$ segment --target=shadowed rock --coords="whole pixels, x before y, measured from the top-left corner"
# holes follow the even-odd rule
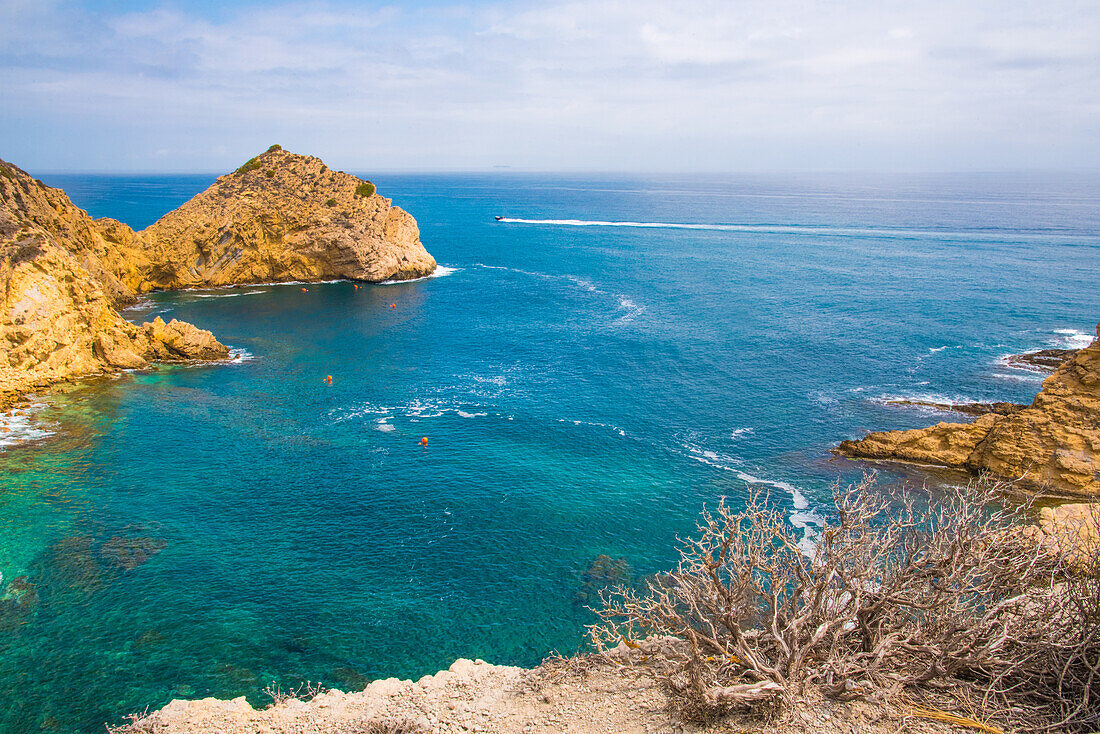
[[[100,555],[106,564],[124,570],[131,570],[145,563],[164,548],[166,544],[163,540],[157,538],[113,536],[102,544],[99,550]]]
[[[1053,372],[1065,362],[1076,354],[1080,350],[1060,349],[1047,349],[1034,352],[1008,356],[1005,360],[1009,365],[1035,371]]]
[[[914,400],[891,400],[884,403],[888,405],[912,406],[929,408],[969,415],[978,416],[990,413],[1001,415],[1006,415],[1014,413],[1027,407],[1026,405],[1007,402],[979,403],[965,403],[957,404],[939,403]]]
[[[585,571],[580,589],[576,593],[573,600],[580,604],[586,604],[598,602],[600,592],[610,587],[627,583],[632,579],[632,572],[629,563],[623,558],[614,558],[605,554],[599,554]]]

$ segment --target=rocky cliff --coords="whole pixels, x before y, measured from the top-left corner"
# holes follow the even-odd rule
[[[346,278],[368,281],[415,278],[430,274],[437,265],[421,244],[415,219],[374,192],[374,186],[351,175],[329,170],[319,159],[291,154],[274,146],[140,233],[113,219],[92,219],[61,191],[42,184],[15,166],[0,160],[0,408],[6,407],[26,391],[62,380],[148,365],[152,361],[206,360],[227,358],[229,350],[209,333],[184,322],[158,320],[138,327],[121,317],[117,308],[152,290],[276,281]]]
[[[146,263],[140,250],[131,251],[103,237],[99,224],[71,203],[63,193],[39,183],[19,169],[0,160],[0,408],[6,407],[28,391],[61,380],[100,374],[122,368],[144,367],[152,360],[218,359],[228,357],[228,350],[209,333],[184,322],[156,322],[139,327],[123,319],[115,308],[131,298],[144,282],[141,270]],[[125,226],[112,221],[107,226]]]
[[[154,287],[163,289],[292,280],[352,279],[366,281],[417,278],[431,274],[437,265],[421,244],[415,219],[375,192],[374,186],[352,175],[331,170],[318,158],[291,154],[274,145],[270,150],[246,163],[138,235],[154,264],[147,276]]]
[[[1024,484],[1064,494],[1081,495],[1100,495],[1100,341],[1099,337],[1088,347],[1077,351],[1043,382],[1041,390],[1030,406],[1007,415],[987,414],[972,423],[940,423],[929,428],[871,433],[861,440],[841,442],[835,453],[854,458],[885,459],[946,466],[1020,481]]]

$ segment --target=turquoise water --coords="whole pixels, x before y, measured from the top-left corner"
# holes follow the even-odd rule
[[[859,466],[829,460],[828,448],[867,429],[922,426],[945,416],[881,404],[894,396],[1029,401],[1040,378],[999,364],[1002,355],[1030,348],[1088,342],[1100,313],[1100,176],[1051,174],[944,176],[557,177],[512,175],[371,175],[381,191],[418,217],[424,243],[445,268],[441,277],[394,285],[263,286],[155,295],[127,313],[134,320],[178,317],[212,330],[239,355],[231,364],[128,374],[45,396],[0,449],[0,567],[6,587],[0,611],[0,731],[102,731],[102,724],[178,697],[246,695],[259,705],[265,684],[314,681],[346,690],[383,676],[419,677],[461,656],[529,666],[553,650],[578,650],[595,586],[589,567],[600,553],[626,560],[630,579],[667,567],[703,505],[763,487],[811,529],[832,482],[858,476]],[[206,186],[213,176],[145,177],[47,176],[91,212],[142,227]],[[615,226],[590,222],[706,225],[696,228]]]

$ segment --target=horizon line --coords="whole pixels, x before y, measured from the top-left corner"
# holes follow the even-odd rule
[[[478,168],[381,168],[369,170],[371,174],[400,175],[490,174],[627,176],[631,175],[704,176],[789,174],[794,175],[821,174],[934,175],[982,174],[1093,173],[1100,174],[1100,166],[1075,166],[1071,167],[1027,167],[952,169],[884,169],[862,168],[757,168],[714,170],[636,169],[531,169],[504,167]],[[36,175],[98,175],[107,176],[140,175],[165,176],[186,175],[219,177],[231,174],[231,170],[135,169],[37,169]],[[347,167],[346,172],[355,173],[356,167]]]

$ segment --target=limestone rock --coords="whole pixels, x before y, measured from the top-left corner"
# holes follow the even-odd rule
[[[838,453],[855,458],[885,459],[950,467],[963,467],[972,453],[1001,416],[990,413],[980,417],[972,423],[940,423],[928,428],[899,431],[873,432],[858,441],[843,441],[837,449]]]
[[[1024,477],[1031,483],[1075,494],[1100,494],[1100,340],[1096,340],[1088,347],[1080,350],[1044,382],[1041,390],[1029,408],[1006,417],[995,426],[977,448],[968,462],[975,468],[1006,477]]]
[[[890,459],[941,465],[986,473],[1063,494],[1082,495],[1100,495],[1100,343],[1099,339],[1074,354],[1043,382],[1043,387],[1030,406],[1003,416],[988,414],[969,424],[942,423],[926,429],[872,433],[858,441],[844,441],[834,452],[854,458]]]
[[[189,323],[173,319],[166,324],[159,316],[153,322],[143,324],[147,358],[165,361],[205,360],[218,360],[227,358],[229,354],[228,348],[216,340],[210,331],[200,329]]]
[[[227,358],[229,350],[209,332],[183,322],[156,320],[139,328],[121,317],[116,307],[133,301],[138,294],[160,289],[293,280],[354,279],[368,281],[418,278],[432,273],[437,264],[420,243],[416,221],[357,177],[329,170],[319,159],[291,154],[275,146],[139,233],[114,219],[92,219],[61,191],[41,184],[13,165],[0,160],[0,408],[5,408],[28,390],[63,380],[116,370],[146,367],[150,361],[214,360]]]
[[[0,406],[10,405],[27,391],[61,381],[123,369],[146,367],[149,359],[157,358],[144,331],[120,316],[115,306],[133,299],[135,292],[151,288],[138,271],[144,260],[140,252],[131,249],[136,241],[131,230],[116,222],[105,227],[114,239],[103,237],[99,224],[70,202],[62,192],[45,186],[15,167],[0,160]]]
[[[320,159],[272,149],[257,157],[236,172],[220,177],[213,185],[139,234],[156,264],[148,275],[159,289],[294,280],[311,281],[344,278],[368,281],[417,278],[431,274],[437,265],[421,244],[415,219],[375,192],[366,197],[356,191],[364,182],[355,176],[330,170]]]

